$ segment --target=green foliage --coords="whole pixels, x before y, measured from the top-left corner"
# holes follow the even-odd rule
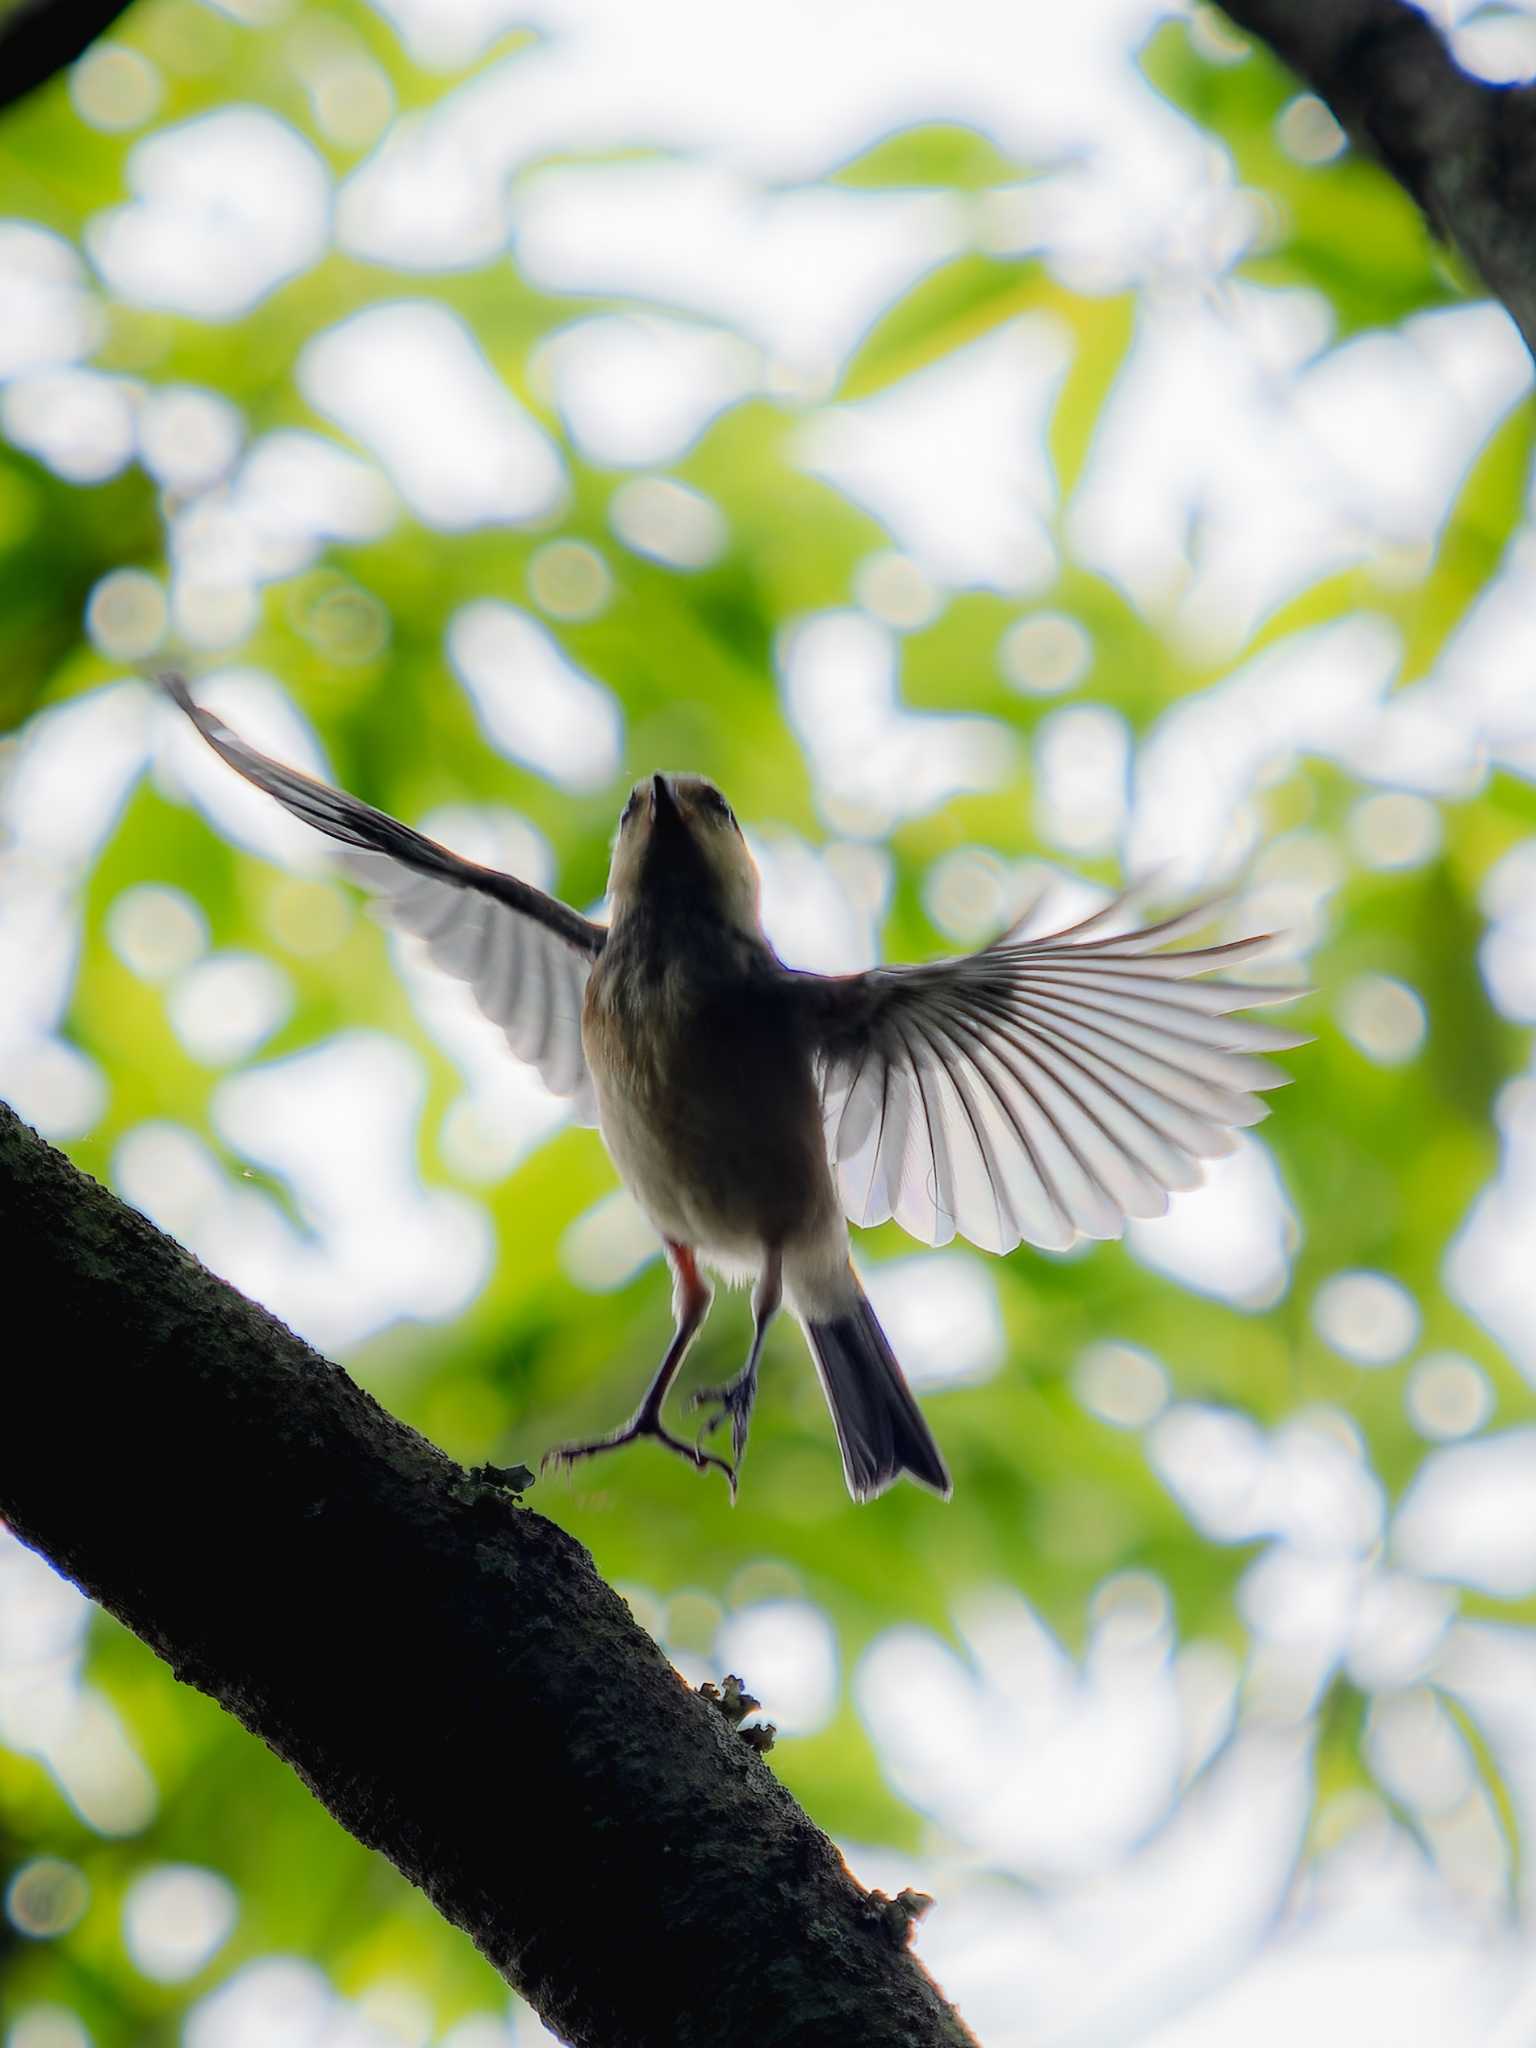
[[[1240,267],[1254,281],[1275,286],[1306,286],[1326,293],[1341,336],[1394,323],[1408,315],[1458,298],[1445,255],[1437,250],[1413,204],[1369,164],[1349,152],[1319,164],[1302,163],[1282,145],[1276,124],[1297,95],[1296,79],[1256,42],[1239,63],[1213,64],[1198,53],[1183,22],[1168,22],[1147,42],[1142,65],[1154,86],[1230,149],[1239,177],[1262,208],[1266,227],[1257,248]]]
[[[709,1660],[717,1619],[770,1598],[804,1598],[831,1619],[842,1665],[836,1711],[812,1736],[780,1738],[772,1765],[834,1835],[915,1848],[924,1826],[882,1773],[848,1683],[864,1650],[901,1624],[956,1642],[957,1614],[978,1590],[1012,1587],[1075,1649],[1106,1578],[1145,1571],[1168,1588],[1180,1640],[1248,1646],[1233,1593],[1260,1540],[1215,1541],[1156,1473],[1144,1437],[1085,1406],[1076,1376],[1088,1347],[1114,1341],[1161,1361],[1174,1399],[1247,1415],[1267,1430],[1320,1407],[1354,1418],[1369,1467],[1396,1501],[1428,1454],[1405,1401],[1413,1357],[1452,1348],[1487,1375],[1501,1423],[1530,1414],[1525,1379],[1441,1284],[1446,1253],[1498,1163],[1491,1106],[1528,1057],[1526,1039],[1494,1009],[1478,969],[1479,891],[1495,862],[1536,827],[1530,787],[1509,777],[1442,809],[1439,851],[1391,872],[1357,860],[1349,833],[1363,785],[1332,764],[1301,758],[1252,796],[1259,843],[1324,848],[1340,873],[1300,1027],[1317,1032],[1264,1134],[1302,1231],[1287,1292],[1253,1309],[1180,1287],[1118,1245],[1059,1259],[1025,1250],[992,1265],[1007,1359],[997,1376],[928,1400],[957,1483],[947,1510],[908,1487],[853,1510],[799,1333],[776,1325],[741,1500],[645,1447],[535,1488],[530,1505],[573,1529],[677,1653]],[[799,464],[805,406],[758,396],[722,412],[670,472],[719,508],[729,539],[718,561],[677,571],[616,542],[612,506],[624,479],[573,447],[539,373],[540,344],[604,302],[541,292],[502,259],[450,274],[399,274],[333,252],[231,323],[205,323],[110,302],[97,364],[154,388],[190,382],[233,400],[251,436],[288,425],[326,433],[292,375],[305,341],[363,307],[425,297],[463,318],[498,373],[560,445],[570,496],[555,528],[434,532],[411,519],[270,586],[240,661],[277,674],[321,734],[338,782],[408,820],[448,801],[514,808],[548,838],[559,892],[584,905],[601,895],[616,795],[630,773],[682,762],[720,780],[752,829],[830,836],[774,674],[779,635],[798,618],[854,603],[861,567],[892,544],[876,519]],[[666,1284],[655,1262],[602,1292],[572,1277],[569,1235],[615,1185],[596,1135],[567,1129],[488,1182],[473,1179],[444,1133],[463,1075],[415,1011],[378,929],[330,885],[292,878],[216,837],[194,812],[146,779],[134,786],[83,887],[84,938],[65,1028],[108,1081],[104,1110],[71,1150],[109,1178],[125,1138],[160,1120],[194,1133],[225,1178],[305,1230],[303,1202],[263,1160],[241,1158],[213,1115],[225,1068],[196,1058],[174,1026],[164,987],[131,970],[105,936],[112,908],[136,885],[172,883],[196,900],[216,948],[275,960],[294,993],[288,1020],[238,1067],[256,1067],[363,1027],[409,1044],[424,1078],[415,1139],[424,1184],[469,1195],[488,1216],[495,1256],[483,1289],[451,1324],[396,1324],[348,1357],[356,1377],[460,1460],[510,1465],[615,1421],[647,1376],[670,1331]],[[499,2000],[492,1973],[384,1868],[335,1829],[286,1771],[107,1622],[93,1625],[88,1668],[156,1782],[154,1819],[120,1839],[86,1824],[34,1759],[0,1750],[0,1834],[9,1862],[47,1852],[83,1868],[94,1902],[76,1934],[11,1951],[0,2016],[48,2000],[77,2009],[101,2048],[173,2041],[187,2003],[244,1961],[282,1949],[318,1959],[345,1992],[408,1978],[442,2026]],[[1020,689],[1000,654],[1012,628],[1043,613],[1075,623],[1092,652],[1068,699],[1119,712],[1138,740],[1245,660],[1366,609],[1401,631],[1405,684],[1428,674],[1498,568],[1524,515],[1534,427],[1528,402],[1500,423],[1460,487],[1429,565],[1405,582],[1353,564],[1301,591],[1218,657],[1073,556],[1067,512],[1136,333],[1137,295],[1071,290],[1047,262],[971,251],[942,263],[881,314],[838,372],[839,404],[884,392],[1024,316],[1055,322],[1069,351],[1047,424],[1058,568],[1030,599],[959,589],[901,640],[900,701],[909,714],[988,716],[1029,747],[1060,699]],[[1406,200],[1358,160],[1302,166],[1275,139],[1294,86],[1263,54],[1213,65],[1170,23],[1146,50],[1148,77],[1229,152],[1271,223],[1240,275],[1326,295],[1340,336],[1447,303],[1455,295]],[[138,467],[101,486],[73,486],[13,449],[0,450],[0,726],[88,696],[121,671],[81,639],[84,600],[110,568],[165,565],[158,493]],[[492,595],[534,610],[530,564],[554,536],[593,549],[613,584],[594,617],[543,621],[569,659],[609,688],[625,713],[625,757],[610,786],[573,796],[496,749],[446,663],[444,633],[461,604]],[[164,74],[160,127],[239,100],[280,113],[342,169],[358,154],[325,138],[278,35],[177,0],[142,0],[119,34]],[[91,218],[126,195],[131,139],[86,128],[58,87],[17,108],[0,128],[0,211],[80,240]],[[1056,858],[1022,775],[909,819],[891,836],[890,956],[952,950],[924,888],[941,856],[980,846],[1006,870]],[[132,1964],[118,1909],[145,1867],[184,1860],[227,1876],[241,1902],[234,1938],[190,1985],[156,1986]],[[886,136],[827,176],[842,188],[989,191],[1025,174],[978,131],[946,124]],[[1354,1266],[1396,1277],[1423,1314],[1413,1354],[1367,1374],[1325,1342],[1310,1313],[1320,1283]],[[1394,1067],[1372,1060],[1336,1026],[1342,998],[1367,975],[1406,982],[1428,1015],[1423,1054]],[[1366,1696],[1341,1679],[1321,1706],[1319,1787],[1326,1796],[1369,1780]],[[384,74],[400,112],[431,108],[444,90],[369,9],[348,3],[328,14]],[[746,1307],[723,1299],[697,1348],[694,1383],[718,1382],[740,1362]],[[1449,1700],[1506,1834],[1514,1883],[1519,1832],[1496,1758],[1462,1701]],[[387,619],[378,640],[348,654],[316,626],[336,602]],[[912,1249],[892,1226],[860,1245],[871,1264]],[[1529,1623],[1525,1609],[1485,1600],[1473,1608]]]

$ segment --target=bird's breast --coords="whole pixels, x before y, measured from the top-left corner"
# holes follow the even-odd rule
[[[831,1185],[811,1057],[774,976],[723,972],[721,966],[615,950],[601,959],[589,980],[583,1014],[583,1041],[597,1096],[601,1131],[623,1179],[663,1233],[723,1254],[740,1254],[795,1237],[827,1208]]]

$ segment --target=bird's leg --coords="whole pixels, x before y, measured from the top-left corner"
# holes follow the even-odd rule
[[[691,1248],[668,1239],[664,1241],[674,1275],[675,1333],[661,1364],[634,1415],[621,1427],[602,1438],[552,1447],[541,1460],[541,1468],[568,1468],[581,1460],[646,1437],[653,1438],[703,1470],[713,1465],[725,1474],[735,1496],[736,1475],[729,1462],[671,1434],[661,1422],[662,1404],[690,1345],[703,1322],[712,1299],[712,1289],[700,1273]]]
[[[719,1427],[729,1417],[732,1427],[733,1464],[738,1471],[742,1462],[756,1395],[760,1356],[767,1328],[782,1303],[782,1256],[777,1246],[768,1250],[753,1293],[754,1333],[747,1361],[741,1372],[725,1386],[697,1390],[690,1400],[693,1407],[715,1404],[714,1412],[705,1419],[701,1429],[701,1437]]]

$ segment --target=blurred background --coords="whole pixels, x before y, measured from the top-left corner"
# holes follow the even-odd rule
[[[1536,2037],[1528,1836],[1536,1822],[1536,1072],[1536,575],[1529,362],[1503,313],[1471,296],[1395,187],[1347,154],[1329,113],[1208,9],[1173,15],[1148,0],[721,8],[707,0],[142,0],[67,73],[0,122],[0,1092],[45,1133],[460,1459],[515,1463],[626,1414],[671,1329],[659,1250],[588,1131],[573,1129],[454,985],[376,927],[303,829],[236,783],[138,677],[173,655],[243,734],[462,849],[594,907],[627,780],[685,766],[726,787],[764,870],[768,927],[791,964],[836,970],[978,944],[1041,892],[1065,916],[1131,875],[1246,892],[1228,927],[1288,933],[1271,971],[1313,985],[1275,1115],[1163,1220],[1069,1255],[920,1252],[892,1226],[860,1237],[870,1288],[956,1474],[947,1508],[911,1487],[853,1509],[799,1332],[775,1326],[741,1501],[648,1446],[537,1486],[530,1504],[576,1532],[691,1681],[739,1670],[781,1732],[772,1763],[868,1884],[934,1893],[917,1948],[990,2048],[1418,2043],[1524,2048]],[[457,1934],[242,1731],[0,1532],[0,2032],[7,2048],[524,2048],[544,2032]],[[1438,10],[1463,63],[1500,80],[1536,71],[1536,15],[1504,7]],[[716,1306],[691,1377],[727,1377],[749,1332],[740,1295]]]

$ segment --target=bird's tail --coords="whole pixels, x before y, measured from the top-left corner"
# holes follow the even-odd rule
[[[905,1471],[946,1498],[952,1493],[950,1476],[936,1442],[923,1417],[870,1304],[854,1278],[855,1305],[833,1318],[804,1320],[806,1331],[836,1428],[848,1487],[855,1501],[875,1499]]]

